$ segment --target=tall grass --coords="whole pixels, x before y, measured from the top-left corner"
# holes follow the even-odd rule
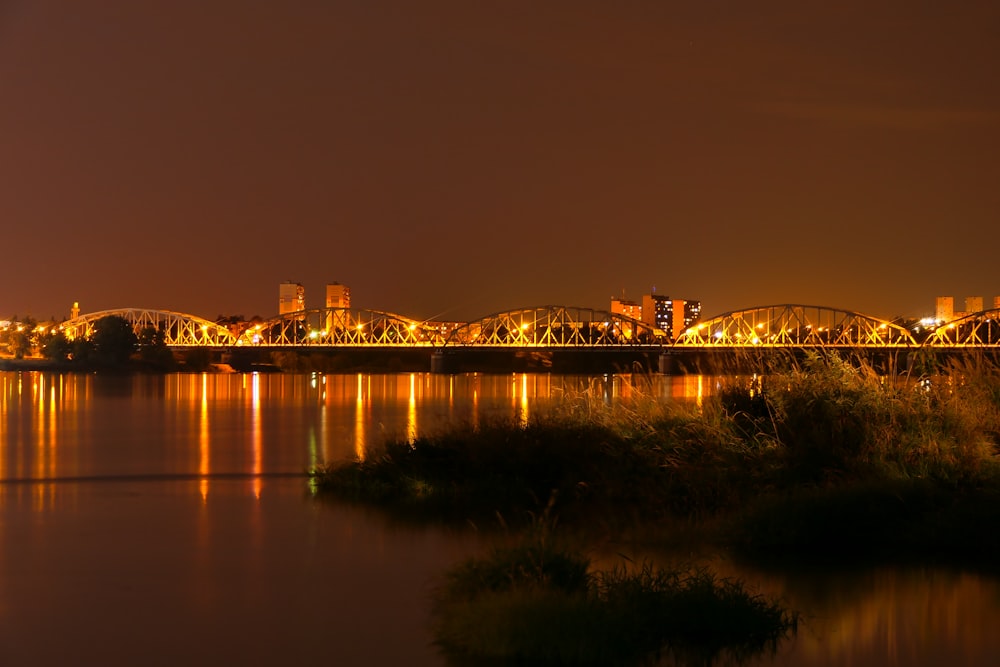
[[[769,421],[758,420],[759,428],[776,439],[782,458],[783,470],[789,482],[825,484],[851,479],[892,478],[927,478],[956,481],[977,480],[994,458],[1000,401],[993,400],[989,391],[1000,389],[1000,379],[990,368],[954,369],[948,374],[929,379],[878,375],[870,367],[850,365],[837,357],[823,358],[812,354],[796,370],[771,378],[763,392],[769,411]]]

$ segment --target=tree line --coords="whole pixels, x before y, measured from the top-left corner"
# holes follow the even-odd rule
[[[163,369],[171,369],[176,365],[172,352],[166,345],[166,335],[164,331],[151,326],[144,327],[137,334],[128,320],[118,315],[108,315],[95,321],[86,337],[70,339],[55,326],[47,329],[41,328],[30,317],[18,321],[15,317],[5,329],[0,330],[0,348],[16,359],[37,354],[48,360],[76,365],[102,367],[122,367],[135,362]]]

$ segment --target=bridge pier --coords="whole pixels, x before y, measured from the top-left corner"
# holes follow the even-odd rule
[[[679,375],[686,374],[684,369],[680,363],[679,356],[674,350],[665,350],[659,355],[658,362],[658,373],[668,375]]]
[[[431,373],[436,374],[451,374],[457,372],[455,365],[454,355],[442,349],[438,349],[433,351],[431,358]]]

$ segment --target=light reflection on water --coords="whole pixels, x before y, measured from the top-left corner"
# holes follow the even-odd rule
[[[435,528],[401,529],[374,512],[310,501],[304,478],[276,479],[274,475],[299,474],[319,464],[365,455],[370,445],[390,436],[411,437],[453,423],[504,417],[524,422],[553,402],[582,399],[600,404],[651,399],[699,404],[719,387],[712,377],[496,375],[184,375],[115,377],[0,372],[0,664],[131,664],[155,645],[167,664],[288,664],[311,657],[327,632],[336,646],[328,656],[343,664],[443,664],[427,643],[426,590],[430,578],[477,545],[475,536],[449,535]],[[754,571],[719,559],[712,566],[723,574],[743,577],[807,615],[798,637],[761,664],[872,667],[876,665],[992,665],[1000,650],[1000,588],[996,578],[971,573],[893,568],[855,573],[777,574]],[[273,648],[245,644],[248,634],[276,638]],[[98,636],[114,637],[122,646],[91,641]],[[46,639],[54,634],[67,646]]]
[[[593,558],[599,568],[606,569],[625,563],[654,562],[666,567],[694,564],[707,568],[721,578],[737,578],[751,585],[751,591],[781,601],[787,608],[802,613],[797,634],[782,643],[776,655],[761,655],[744,664],[755,667],[773,666],[842,667],[937,667],[942,665],[972,667],[996,666],[1000,652],[1000,577],[942,567],[903,566],[833,569],[789,568],[783,571],[765,570],[718,555],[702,556],[631,550],[626,546],[603,547]]]
[[[218,475],[244,474],[256,478],[263,474],[298,473],[326,463],[364,456],[368,448],[392,437],[411,439],[454,423],[478,423],[485,418],[506,417],[525,424],[535,412],[560,401],[584,400],[607,404],[643,398],[699,402],[710,390],[704,377],[618,376],[579,377],[522,374],[445,376],[419,373],[386,375],[182,374],[151,376],[54,375],[42,373],[0,373],[0,443],[0,480],[47,480],[86,477],[192,475],[205,482]],[[201,484],[202,495],[208,494],[208,483]]]

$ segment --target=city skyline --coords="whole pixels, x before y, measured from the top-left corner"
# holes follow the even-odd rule
[[[972,295],[960,298],[938,295],[920,314],[888,318],[850,308],[842,308],[819,303],[775,304],[758,303],[725,311],[704,311],[701,300],[681,298],[651,291],[632,299],[630,295],[613,295],[603,304],[535,303],[515,305],[505,310],[477,313],[470,317],[459,319],[444,317],[444,311],[438,316],[425,317],[405,311],[389,311],[376,305],[351,303],[351,287],[338,282],[326,283],[323,292],[309,292],[303,284],[295,281],[282,281],[277,287],[273,311],[252,314],[227,312],[221,312],[214,316],[183,309],[165,309],[147,306],[123,306],[100,309],[82,308],[79,302],[72,302],[68,315],[56,315],[40,317],[33,313],[7,315],[0,312],[0,321],[16,320],[27,317],[38,322],[61,322],[99,312],[133,309],[168,312],[212,321],[245,322],[276,319],[302,310],[315,311],[338,308],[387,313],[410,319],[444,323],[469,322],[504,312],[551,307],[581,308],[620,314],[661,327],[658,302],[679,304],[684,315],[671,326],[676,335],[694,322],[707,320],[733,313],[775,306],[802,306],[849,312],[878,319],[917,322],[926,327],[932,319],[941,325],[980,312],[1000,309],[1000,293],[991,297]],[[655,310],[658,315],[644,314],[647,310],[651,313]]]
[[[6,3],[0,10],[0,204],[6,279],[0,282],[0,316],[65,317],[76,300],[85,312],[124,307],[162,308],[204,316],[277,314],[276,284],[288,280],[304,283],[315,307],[322,307],[322,285],[338,281],[352,287],[353,306],[460,321],[511,308],[553,304],[607,308],[611,296],[658,293],[701,299],[705,316],[767,304],[807,303],[886,317],[933,315],[936,296],[995,295],[1000,289],[995,263],[1000,205],[1000,91],[994,82],[1000,8],[982,1],[956,7],[848,2],[832,7],[805,7],[787,0],[754,7],[675,3],[517,2],[471,6],[455,1],[275,5],[221,0],[149,4],[110,0],[97,7],[68,3]]]

